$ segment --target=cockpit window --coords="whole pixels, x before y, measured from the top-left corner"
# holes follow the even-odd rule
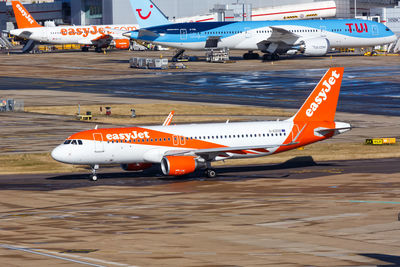
[[[390,31],[391,30],[387,27],[386,26],[386,31]]]
[[[64,144],[69,145],[67,144],[76,145],[83,145],[83,141],[81,140],[65,140]]]

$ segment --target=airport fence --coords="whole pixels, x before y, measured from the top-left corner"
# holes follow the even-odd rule
[[[23,100],[7,99],[1,99],[0,97],[0,112],[15,112],[24,111],[24,102]]]

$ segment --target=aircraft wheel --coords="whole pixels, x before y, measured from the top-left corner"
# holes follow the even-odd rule
[[[215,178],[217,175],[216,171],[213,169],[206,169],[205,173],[208,178]]]
[[[83,46],[85,47],[82,47],[81,51],[82,49],[82,52],[88,52],[89,51],[89,47]]]
[[[250,55],[252,59],[259,59],[260,57],[261,56],[257,53],[251,53]]]
[[[91,181],[97,181],[98,179],[97,175],[91,175],[90,178]]]
[[[243,59],[247,60],[250,59],[250,53],[247,53],[243,54]]]
[[[265,54],[262,56],[262,60],[265,61],[270,61],[272,59],[271,54]]]

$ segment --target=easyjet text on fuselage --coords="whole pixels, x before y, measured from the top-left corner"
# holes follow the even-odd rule
[[[107,134],[106,137],[109,140],[125,140],[143,138],[150,138],[149,132],[147,131],[141,132],[133,131],[130,133],[122,133],[116,134],[118,133],[112,134]]]
[[[74,27],[62,28],[60,31],[61,35],[67,36],[68,35],[72,36],[76,35],[85,37],[89,36],[89,34],[93,35],[100,34],[104,35],[105,34],[109,34],[116,33],[111,30],[116,29],[114,30],[131,31],[136,30],[136,27],[132,26],[113,27],[107,26],[103,27],[95,26],[91,26],[89,27]]]

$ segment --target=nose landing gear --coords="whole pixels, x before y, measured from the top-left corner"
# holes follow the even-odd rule
[[[97,169],[99,169],[99,165],[93,165],[89,166],[91,167],[92,174],[90,176],[90,180],[93,181],[97,181],[98,179],[96,172]]]

